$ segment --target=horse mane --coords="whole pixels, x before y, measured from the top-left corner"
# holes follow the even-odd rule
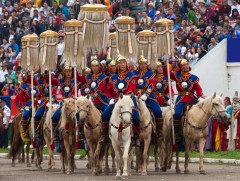
[[[50,114],[49,109],[48,110],[45,117],[45,123],[50,129],[50,121],[52,121]],[[58,104],[52,104],[52,114],[54,114],[56,110],[60,107]]]
[[[139,107],[141,111],[140,110],[140,114],[145,115],[149,113],[150,116],[149,108],[148,110],[148,108],[145,102],[146,101],[141,100],[143,99],[138,99]]]

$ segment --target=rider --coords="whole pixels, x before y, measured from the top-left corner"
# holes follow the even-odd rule
[[[46,106],[49,101],[49,76],[48,71],[45,71],[44,74],[42,74],[40,79],[36,80],[38,88],[39,88],[40,94],[40,100],[38,102],[37,109],[36,113],[34,117],[34,125],[36,129],[39,123],[39,122],[42,118],[46,109]],[[57,79],[56,79],[52,77],[51,79],[52,87],[52,102],[54,101],[56,94],[56,90],[54,86],[55,85],[57,85]]]
[[[23,117],[21,122],[22,136],[23,141],[29,141],[30,139],[28,128],[30,123],[29,122],[31,118],[32,114],[32,101],[31,96],[32,98],[31,92],[32,94],[31,84],[31,80],[30,76],[27,77],[23,76],[22,79],[23,82],[22,83],[20,86],[20,90],[16,97],[15,102],[16,105],[20,108],[24,106]],[[33,86],[34,102],[34,106],[38,105],[37,104],[37,97],[39,97],[39,91],[37,87],[35,86]]]
[[[108,69],[107,73],[109,77],[110,77],[115,74],[116,74],[117,70],[117,68],[116,64],[117,64],[115,60],[111,60],[109,64],[108,65]]]
[[[58,80],[58,85],[56,86],[60,86],[60,90],[62,94],[63,98],[70,98],[75,95],[74,88],[74,83],[73,72],[72,68],[67,61],[64,65],[63,72],[64,70],[64,77],[59,79]],[[56,130],[55,129],[57,126],[61,116],[61,106],[60,108],[56,110],[52,117],[52,124],[53,130]],[[77,82],[78,86],[81,82],[85,82],[85,78],[82,76],[77,75]],[[55,138],[56,140],[57,138],[57,131],[54,131]]]
[[[137,73],[138,77],[138,90],[137,95],[141,96],[140,98],[144,101],[145,101],[147,106],[150,107],[155,117],[156,121],[156,122],[158,125],[163,122],[162,116],[162,112],[160,107],[158,103],[154,93],[154,89],[156,85],[155,75],[153,71],[151,70],[150,69],[149,64],[147,58],[146,60],[142,54],[138,62],[139,66]]]
[[[110,100],[109,105],[102,114],[102,135],[100,141],[100,143],[105,143],[108,137],[108,125],[111,115],[112,112],[114,108],[114,104],[117,100],[118,97],[120,93],[125,94],[123,95],[135,94],[137,87],[137,76],[132,73],[134,72],[129,71],[128,68],[128,64],[126,58],[120,55],[119,55],[117,59],[117,67],[118,73],[113,75],[110,79],[108,85],[107,84],[106,94]],[[133,122],[137,129],[139,128],[139,120],[140,120],[139,116],[139,112],[136,101],[135,97],[134,96],[133,103],[134,101],[133,118]],[[139,135],[138,130],[135,136],[136,136],[136,144],[139,144],[138,133]]]
[[[180,142],[181,128],[181,123],[180,125],[181,118],[183,114],[184,108],[187,104],[191,103],[193,104],[197,103],[199,98],[201,98],[202,94],[202,89],[200,85],[199,84],[199,78],[196,76],[190,73],[191,68],[189,67],[188,62],[186,59],[181,59],[179,62],[179,71],[171,72],[170,73],[171,80],[172,79],[176,81],[176,87],[178,92],[178,96],[175,103],[174,125],[176,142]]]
[[[107,108],[108,104],[108,98],[104,93],[107,87],[107,78],[108,78],[105,74],[101,72],[101,69],[99,61],[96,56],[91,62],[91,71],[93,72],[87,75],[86,76],[86,83],[87,87],[90,91],[89,93],[93,99],[93,104],[100,108],[101,111],[103,111]]]

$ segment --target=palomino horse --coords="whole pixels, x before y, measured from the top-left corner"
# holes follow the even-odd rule
[[[62,170],[64,174],[65,172],[65,163],[67,166],[67,174],[72,174],[74,170],[75,163],[74,162],[75,151],[76,137],[76,128],[75,123],[76,117],[75,106],[75,101],[73,98],[69,98],[67,99],[63,99],[63,105],[61,110],[60,127],[59,129],[62,134],[64,144],[64,148],[62,151],[61,157],[62,163]]]
[[[128,96],[130,95],[124,95],[120,94],[119,99],[116,103],[111,115],[110,122],[109,134],[115,153],[115,157],[117,168],[116,179],[122,178],[121,177],[121,168],[120,170],[121,165],[121,161],[123,158],[123,172],[122,177],[124,178],[128,178],[130,171],[131,160],[129,156],[132,132],[132,109],[134,108],[134,104],[132,99],[134,95]]]
[[[89,153],[92,172],[93,175],[96,175],[101,172],[100,157],[101,147],[98,143],[101,136],[101,114],[99,110],[95,107],[89,95],[85,96],[82,96],[77,98],[77,109],[79,113],[79,116],[80,120],[78,121],[84,122],[84,134],[88,145],[90,149]]]
[[[143,153],[141,153],[141,151],[139,147],[136,148],[137,162],[138,162],[137,165],[139,173],[141,173],[142,176],[146,176],[147,174],[147,168],[148,152],[151,141],[151,139],[153,128],[153,123],[152,119],[151,114],[144,101],[139,98],[141,97],[138,97],[137,100],[138,106],[140,110],[140,139],[143,140],[144,144]]]
[[[22,119],[22,113],[20,113],[16,115],[13,120],[12,123],[10,131],[10,145],[11,145],[7,158],[11,159],[12,157],[12,165],[14,168],[15,164],[15,160],[18,155],[19,158],[19,162],[20,160],[20,156],[22,153],[22,162],[25,162],[24,145],[25,144],[22,140],[20,135],[20,131],[19,126]],[[30,148],[31,142],[27,142],[26,151],[26,157],[27,155],[26,163],[29,168],[31,166],[29,158]]]
[[[50,122],[52,121],[51,116],[49,110],[46,114],[45,121],[43,127],[43,131],[44,139],[48,148],[49,152],[49,158],[48,169],[52,169],[55,165],[54,158],[54,153],[51,147],[51,131]],[[61,106],[58,104],[52,104],[52,113],[56,113],[54,112]]]
[[[207,138],[208,131],[207,127],[210,116],[214,116],[219,118],[223,121],[227,121],[228,117],[228,116],[224,107],[224,103],[222,98],[218,95],[215,92],[213,95],[206,98],[207,99],[201,100],[198,104],[191,106],[193,107],[188,107],[182,119],[184,127],[183,128],[183,134],[185,138],[185,168],[184,173],[189,173],[188,166],[189,158],[189,154],[190,144],[194,142],[194,141],[198,141],[199,143],[200,160],[199,165],[199,170],[201,174],[206,174],[203,164],[204,150],[205,143]],[[177,169],[180,166],[176,166]],[[178,164],[177,162],[176,165]]]

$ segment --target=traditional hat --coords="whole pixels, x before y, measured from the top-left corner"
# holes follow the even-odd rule
[[[157,66],[162,66],[162,63],[159,61],[157,61],[155,65],[155,68],[159,67]]]
[[[118,49],[117,51],[117,60],[116,58],[117,63],[120,63],[122,61],[126,61],[128,63],[125,57],[120,54]]]
[[[86,75],[90,73],[91,73],[91,69],[87,67],[84,69],[84,74]]]
[[[117,62],[114,60],[112,60],[108,65],[109,67],[114,66],[116,66]]]
[[[91,62],[91,66],[96,66],[100,65],[100,63],[97,57],[95,55],[93,59]]]
[[[142,55],[141,55],[139,60],[138,63],[144,63],[148,64],[148,60],[144,57],[143,52],[142,50]]]
[[[63,67],[64,71],[68,70],[72,70],[72,67],[71,67],[69,62],[66,62],[64,65],[64,69]]]

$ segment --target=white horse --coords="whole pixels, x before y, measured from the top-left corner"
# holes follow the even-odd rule
[[[51,116],[49,111],[47,111],[44,124],[43,127],[43,131],[44,139],[47,145],[49,152],[49,158],[48,169],[52,169],[55,165],[54,158],[54,154],[53,149],[52,151],[50,144],[51,146],[51,131],[50,122],[52,121]],[[61,106],[58,104],[53,104],[52,107],[52,113],[56,113],[54,112]]]
[[[116,179],[120,179],[121,177],[121,164],[123,158],[123,172],[122,177],[124,178],[128,178],[130,170],[130,165],[131,161],[129,157],[130,148],[132,132],[132,110],[134,106],[134,104],[132,100],[133,96],[133,95],[129,96],[120,94],[118,102],[116,103],[111,116],[110,121],[109,135],[112,142],[112,145],[115,152],[115,159],[117,164],[117,168]]]
[[[208,131],[208,127],[207,127],[210,116],[214,116],[217,117],[223,121],[227,121],[228,117],[224,104],[223,100],[220,96],[215,93],[213,95],[206,98],[207,99],[201,100],[198,104],[191,106],[193,107],[188,107],[183,117],[182,118],[184,125],[183,130],[183,134],[185,138],[185,168],[184,173],[188,174],[189,172],[188,166],[189,158],[189,152],[190,146],[194,141],[198,141],[199,143],[199,149],[200,157],[199,168],[200,174],[206,174],[203,164],[204,151],[204,147],[206,142]],[[177,169],[180,166],[176,166]],[[177,161],[176,164],[178,164]]]

